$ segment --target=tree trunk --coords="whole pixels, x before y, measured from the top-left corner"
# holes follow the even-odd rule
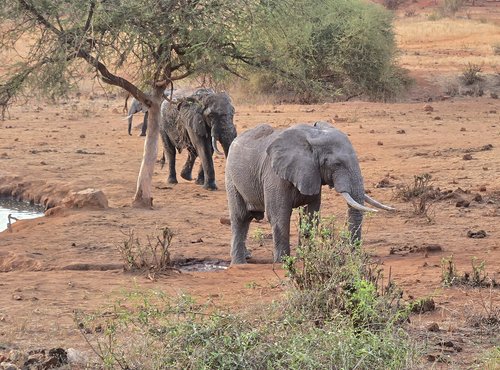
[[[157,156],[158,148],[159,127],[161,116],[160,108],[162,100],[160,96],[154,96],[152,99],[152,103],[149,108],[148,123],[144,148],[143,157],[137,181],[137,187],[133,203],[133,207],[145,207],[152,208],[153,204],[152,191],[152,179]]]

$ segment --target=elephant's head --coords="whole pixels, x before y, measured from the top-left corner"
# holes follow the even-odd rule
[[[299,125],[282,132],[272,144],[268,147],[267,152],[270,158],[272,168],[281,178],[291,182],[303,195],[314,195],[319,194],[322,185],[328,185],[341,194],[349,205],[349,227],[353,240],[361,240],[361,225],[364,211],[376,211],[363,205],[365,201],[381,209],[392,210],[392,208],[384,205],[370,198],[365,194],[363,181],[357,157],[351,142],[346,135],[325,122],[317,122],[314,126],[304,125]]]
[[[226,93],[222,92],[223,93],[208,93],[200,97],[203,107],[203,116],[206,123],[210,128],[210,132],[212,139],[212,145],[214,150],[218,153],[220,153],[217,147],[217,141],[221,143],[225,156],[227,157],[230,145],[237,135],[233,120],[235,111],[230,98]]]

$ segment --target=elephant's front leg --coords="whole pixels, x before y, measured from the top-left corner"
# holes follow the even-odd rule
[[[204,183],[203,188],[211,190],[216,190],[217,186],[215,180],[215,174],[213,160],[212,155],[212,151],[210,138],[205,138],[190,134],[189,132],[191,141],[194,145],[201,160],[204,172]]]
[[[274,254],[274,263],[281,263],[283,258],[290,255],[290,221],[292,212],[292,208],[283,196],[269,195],[266,194],[266,210],[267,216],[272,227],[274,245],[275,249]]]
[[[233,185],[230,180],[227,180],[226,186],[228,199],[228,204],[230,213],[232,237],[231,240],[231,250],[230,252],[232,264],[242,264],[246,263],[246,259],[249,258],[250,254],[246,247],[246,240],[249,228],[250,222],[252,218],[246,207],[246,203]]]

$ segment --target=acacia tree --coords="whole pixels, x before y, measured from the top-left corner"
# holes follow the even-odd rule
[[[152,207],[151,184],[154,165],[156,159],[159,132],[160,110],[164,89],[176,81],[198,73],[236,72],[237,65],[246,59],[236,47],[239,37],[238,30],[244,30],[244,25],[252,19],[247,1],[196,0],[0,0],[0,51],[13,50],[21,43],[28,46],[28,52],[16,54],[0,81],[0,108],[3,116],[7,107],[24,91],[40,90],[51,96],[59,96],[65,94],[80,76],[84,66],[95,72],[97,77],[106,83],[123,88],[149,108],[149,122],[133,205]]]

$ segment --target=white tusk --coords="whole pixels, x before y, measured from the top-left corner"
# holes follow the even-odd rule
[[[127,117],[123,118],[123,120],[127,120],[133,116],[133,114],[128,115]]]
[[[219,155],[223,155],[223,153],[219,151],[218,147],[217,149],[217,144],[216,140],[214,136],[212,136],[212,146],[215,152]]]
[[[396,209],[390,206],[385,205],[377,201],[365,194],[365,201],[375,207],[389,211],[395,211]]]
[[[360,211],[367,212],[378,212],[377,210],[366,207],[356,202],[349,194],[345,192],[343,192],[339,193],[343,196],[346,201],[351,207]]]

